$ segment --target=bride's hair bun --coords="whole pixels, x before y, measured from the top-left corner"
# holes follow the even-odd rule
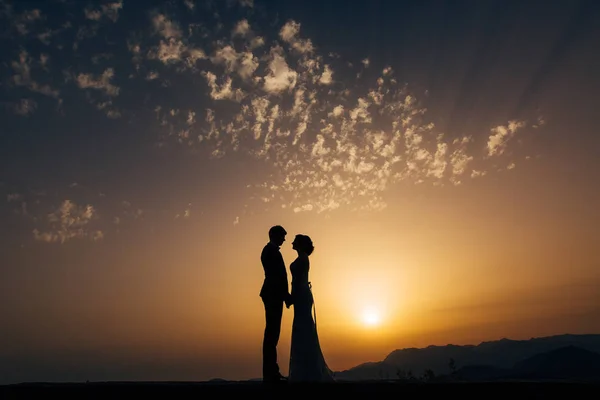
[[[306,235],[298,235],[298,237],[301,241],[301,245],[304,250],[308,255],[312,254],[314,250],[314,246],[312,241],[310,237]]]

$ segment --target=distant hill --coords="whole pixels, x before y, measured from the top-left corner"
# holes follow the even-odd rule
[[[557,358],[563,357],[563,363],[590,365],[582,368],[595,368],[594,356],[600,354],[600,334],[580,335],[567,335],[562,335],[521,340],[502,339],[497,341],[483,342],[478,345],[464,345],[431,346],[424,348],[411,348],[395,350],[382,361],[362,364],[348,370],[336,372],[336,378],[345,380],[397,379],[399,373],[404,375],[409,371],[415,377],[421,376],[429,368],[436,376],[459,372],[464,376],[483,379],[519,374],[526,375],[529,367],[530,375],[535,371],[539,375],[545,375],[539,369],[531,367],[535,363],[548,363],[535,360],[549,360],[560,363]],[[455,361],[455,372],[450,367],[450,359]],[[545,357],[537,359],[534,356]],[[587,356],[581,351],[586,351]]]
[[[516,364],[512,369],[512,373],[519,378],[544,379],[587,379],[596,378],[600,379],[600,354],[584,349],[573,346],[568,346],[559,349],[533,356]]]
[[[508,369],[485,365],[468,365],[459,369],[450,377],[455,380],[468,381],[513,380],[600,380],[600,354],[573,346],[567,346],[554,350],[538,354],[516,363],[512,368]]]

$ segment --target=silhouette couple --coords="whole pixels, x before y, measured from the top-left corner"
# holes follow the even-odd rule
[[[276,382],[334,382],[333,374],[326,363],[320,347],[316,325],[316,318],[313,319],[312,311],[314,303],[309,276],[310,263],[309,258],[315,248],[309,236],[299,234],[295,236],[292,246],[297,253],[297,257],[290,265],[290,270],[292,277],[291,294],[288,290],[288,279],[284,260],[280,250],[287,234],[286,230],[282,226],[278,225],[269,229],[269,241],[262,250],[261,261],[264,269],[265,277],[260,294],[264,305],[266,321],[263,343],[263,382],[269,383]],[[293,306],[294,315],[292,327],[289,375],[287,380],[280,372],[277,360],[277,346],[280,335],[282,316],[284,303],[288,309]]]

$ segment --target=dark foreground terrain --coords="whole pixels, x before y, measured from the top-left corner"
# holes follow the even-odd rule
[[[405,399],[430,398],[489,398],[530,399],[553,398],[586,398],[600,394],[600,383],[564,382],[488,382],[466,383],[408,383],[386,382],[339,382],[332,384],[281,384],[274,386],[268,386],[258,382],[109,382],[71,383],[29,383],[0,386],[0,399],[38,398],[55,395],[62,399],[68,397],[77,398],[106,397],[124,398],[128,396],[156,396],[169,399],[178,398],[224,398],[231,395],[242,395],[252,397],[273,394],[287,398],[305,398],[322,392],[328,396],[350,396],[354,398],[401,398]]]

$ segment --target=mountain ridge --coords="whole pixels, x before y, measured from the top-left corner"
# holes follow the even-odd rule
[[[600,334],[563,334],[519,340],[504,338],[492,341],[483,341],[476,345],[471,344],[465,345],[448,344],[444,345],[432,345],[421,348],[408,348],[392,350],[383,360],[361,364],[346,370],[336,372],[336,378],[346,380],[385,379],[396,379],[402,375],[420,376],[427,372],[437,376],[450,374],[465,366],[478,366],[503,371],[511,369],[519,362],[534,356],[562,348],[570,346],[600,354]]]

